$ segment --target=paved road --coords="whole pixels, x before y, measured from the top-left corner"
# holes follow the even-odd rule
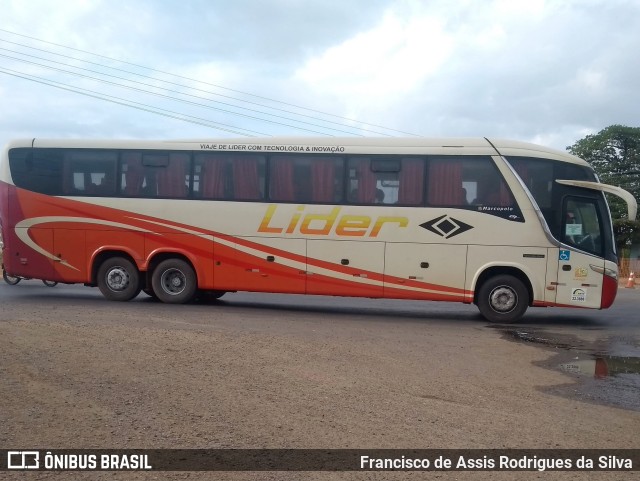
[[[479,315],[475,307],[461,304],[395,300],[362,299],[331,297],[244,293],[233,293],[226,295],[219,301],[209,303],[218,307],[242,307],[258,309],[273,309],[285,311],[315,312],[322,311],[332,315],[350,315],[357,313],[369,315],[380,321],[386,320],[396,322],[397,318],[422,322],[433,320],[448,320],[486,323]],[[586,310],[555,308],[530,308],[520,325],[557,326],[598,327],[617,329],[628,327],[632,329],[640,329],[640,284],[637,289],[620,289],[613,308],[605,310]],[[48,301],[65,306],[74,306],[78,302],[107,303],[96,288],[89,288],[77,285],[59,285],[54,288],[47,288],[38,281],[22,281],[16,286],[9,286],[0,280],[0,302],[9,304],[36,303]],[[148,306],[156,303],[141,293],[131,304],[141,303]]]
[[[177,306],[159,304],[142,295],[131,303],[107,302],[96,289],[74,286],[48,288],[33,280],[12,287],[0,282],[0,445],[58,448],[228,447],[369,448],[637,448],[640,428],[637,374],[621,373],[620,357],[632,362],[638,357],[638,313],[640,290],[622,290],[614,308],[606,311],[532,309],[519,326],[489,326],[471,305],[234,293],[220,301]],[[597,380],[586,365],[599,356],[607,366],[608,376]],[[512,479],[512,473],[469,473],[473,479]],[[584,479],[584,473],[558,473],[554,479]],[[238,479],[282,479],[282,475],[267,473],[256,478],[233,476]],[[344,479],[344,475],[319,474],[316,479]]]

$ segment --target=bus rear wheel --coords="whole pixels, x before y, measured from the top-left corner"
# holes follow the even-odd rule
[[[128,301],[136,297],[140,291],[140,277],[138,269],[132,262],[125,258],[119,257],[113,257],[106,260],[100,265],[97,275],[97,284],[104,297],[110,300],[117,301]]]
[[[6,283],[10,285],[14,285],[18,284],[21,280],[21,278],[8,275],[3,269],[3,278]]]
[[[521,280],[511,275],[499,275],[488,279],[481,285],[478,292],[477,305],[483,317],[492,322],[498,322],[511,323],[520,320],[528,308],[529,302],[529,294],[528,290]]]
[[[161,262],[154,270],[152,276],[152,284],[153,290],[159,300],[165,303],[179,304],[191,301],[195,295],[197,290],[197,280],[194,269],[184,260],[173,258]]]

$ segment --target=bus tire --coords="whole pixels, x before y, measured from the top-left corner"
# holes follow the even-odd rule
[[[497,275],[486,280],[480,287],[478,293],[477,304],[481,314],[490,322],[497,322],[510,323],[519,321],[527,310],[529,303],[529,294],[528,290],[521,280],[511,275]]]
[[[43,284],[48,287],[55,287],[58,283],[57,281],[43,280],[42,279]]]
[[[104,261],[100,266],[97,273],[97,283],[101,292],[107,300],[120,301],[128,301],[136,297],[140,291],[140,275],[138,269],[132,262],[125,258],[119,257],[113,257]]]
[[[14,285],[18,284],[21,280],[21,278],[8,275],[3,269],[3,278],[6,283],[10,285]]]
[[[193,299],[197,291],[197,280],[195,272],[191,265],[182,259],[173,258],[162,261],[154,270],[152,274],[152,284],[153,290],[159,300],[165,303],[180,304],[189,302]]]

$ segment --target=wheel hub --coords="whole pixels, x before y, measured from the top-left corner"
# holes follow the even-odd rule
[[[509,312],[515,308],[518,300],[516,292],[507,286],[498,286],[490,293],[490,304],[493,309],[498,312],[503,313]]]
[[[162,273],[161,280],[161,284],[162,288],[167,294],[174,295],[180,294],[184,290],[186,286],[186,278],[185,274],[181,271],[177,269],[169,269]]]
[[[124,268],[120,267],[115,267],[110,270],[107,276],[107,284],[109,288],[115,291],[122,291],[128,286],[129,282],[129,276],[127,272]]]

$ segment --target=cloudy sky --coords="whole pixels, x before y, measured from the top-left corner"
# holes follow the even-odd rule
[[[613,123],[640,127],[640,0],[136,0],[0,0],[0,145],[13,138],[34,137],[196,139],[228,137],[298,135],[345,136],[488,136],[535,142],[560,149]]]

